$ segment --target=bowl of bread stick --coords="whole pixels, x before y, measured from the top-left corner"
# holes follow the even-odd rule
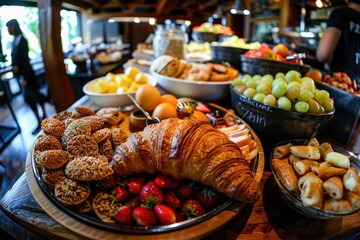
[[[341,217],[352,214],[360,209],[360,163],[355,154],[346,150],[326,142],[319,142],[315,137],[310,139],[301,139],[289,140],[280,142],[274,146],[270,154],[270,166],[276,182],[280,190],[281,195],[286,203],[297,212],[308,217],[315,219],[322,219],[326,220]]]

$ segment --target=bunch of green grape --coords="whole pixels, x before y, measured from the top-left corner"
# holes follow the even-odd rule
[[[252,76],[248,74],[246,74],[236,79],[231,83],[234,90],[247,97],[264,104],[290,111],[295,111],[301,113],[325,113],[332,112],[334,107],[333,101],[326,90],[320,90],[316,88],[315,81],[308,77],[301,77],[301,74],[295,70],[291,70],[286,73],[279,72],[274,76],[270,74],[267,74],[263,76],[257,75]]]

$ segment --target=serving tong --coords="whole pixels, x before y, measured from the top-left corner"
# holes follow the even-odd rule
[[[127,93],[127,95],[138,109],[143,113],[146,118],[146,126],[156,123],[160,123],[160,121],[157,117],[153,117],[146,111],[140,106],[130,93]]]
[[[293,54],[285,57],[286,60],[299,59],[301,59],[306,58],[306,54],[304,53],[295,53],[297,54]]]

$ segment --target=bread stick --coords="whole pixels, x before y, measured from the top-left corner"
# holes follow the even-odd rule
[[[337,177],[332,177],[328,179],[325,181],[323,186],[325,190],[331,198],[336,199],[341,199],[343,196],[343,183],[341,178],[336,176]]]
[[[291,143],[287,143],[289,144],[278,146],[276,147],[273,152],[273,158],[282,158],[287,157],[290,153],[290,148],[292,145]]]
[[[319,163],[315,161],[311,160],[296,160],[298,161],[294,161],[293,164],[292,164],[295,171],[299,176],[301,176],[305,174],[311,170],[311,166],[315,166],[319,165]]]
[[[302,158],[310,159],[315,160],[319,160],[321,156],[320,157],[320,153],[317,147],[313,146],[291,146],[290,148],[290,152],[296,156]]]
[[[311,171],[321,179],[324,181],[331,177],[336,176],[343,176],[346,172],[346,170],[341,168],[335,167],[331,167],[315,166],[311,166]]]
[[[326,159],[326,155],[330,152],[333,152],[333,148],[332,147],[329,143],[325,142],[326,143],[322,143],[321,146],[320,144],[318,148],[320,152],[322,159],[326,160],[324,159]]]
[[[297,195],[300,193],[298,186],[298,179],[294,170],[292,166],[288,163],[288,158],[283,158],[285,159],[273,159],[272,162],[273,167],[275,172],[277,176],[287,189]]]
[[[341,168],[348,169],[350,166],[350,162],[349,157],[345,155],[338,152],[329,152],[326,156],[326,162],[328,162],[332,164]]]
[[[323,184],[322,182],[314,181],[305,181],[301,190],[301,199],[303,204],[307,207],[311,207],[319,209],[322,209],[323,205]]]

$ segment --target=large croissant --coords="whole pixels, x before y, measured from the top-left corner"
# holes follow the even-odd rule
[[[178,180],[189,179],[212,187],[234,199],[245,202],[252,202],[256,200],[260,194],[259,189],[259,183],[255,181],[254,177],[250,169],[249,164],[242,156],[240,151],[236,144],[229,140],[227,136],[216,129],[209,123],[205,121],[195,120],[182,120],[175,118],[162,120],[160,124],[153,124],[145,127],[143,131],[131,134],[126,142],[116,148],[113,158],[110,163],[114,170],[116,175],[122,176],[145,172],[150,173],[154,173],[158,171],[171,176]]]

